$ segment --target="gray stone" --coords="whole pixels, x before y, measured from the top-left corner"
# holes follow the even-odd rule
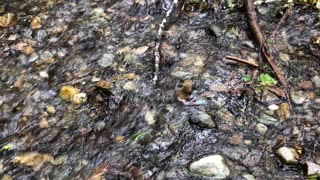
[[[61,120],[61,121],[63,128],[69,128],[74,125],[75,121],[76,123],[77,116],[76,112],[72,110],[69,110],[65,111]]]
[[[211,33],[216,37],[218,37],[222,36],[223,32],[221,28],[217,24],[213,23],[212,23],[209,28]]]
[[[288,54],[282,53],[280,51],[279,56],[280,60],[285,61],[289,61],[290,60],[290,56]]]
[[[198,111],[198,110],[194,112],[193,112],[191,116],[190,117],[190,122],[204,128],[212,128],[216,127],[216,125],[214,121],[212,120],[211,116],[204,112],[202,111]]]
[[[291,133],[292,135],[295,139],[299,139],[302,135],[301,131],[300,130],[297,126],[294,126]]]
[[[260,133],[262,135],[264,135],[267,131],[268,130],[267,126],[261,123],[258,123],[256,126],[256,131]]]
[[[306,162],[307,168],[307,176],[311,176],[312,175],[320,176],[320,165],[310,161],[308,161]]]
[[[281,159],[286,164],[292,164],[290,165],[298,164],[298,162],[297,158],[299,158],[299,156],[295,149],[293,148],[286,147],[283,147],[279,148],[276,152],[276,153]]]
[[[98,132],[99,131],[103,130],[106,125],[106,123],[102,121],[99,121],[95,123],[95,128]]]
[[[100,66],[105,68],[111,66],[113,62],[114,56],[113,54],[106,53],[102,55],[98,61],[98,63]]]
[[[198,77],[203,70],[204,64],[204,58],[198,55],[189,55],[189,56],[183,59],[177,63],[176,64],[173,68],[172,73],[171,71],[171,76],[182,79],[183,80],[191,79],[193,77]]]
[[[290,94],[291,99],[294,104],[298,105],[303,104],[306,99],[306,96],[301,92],[300,91],[298,92],[291,91]]]
[[[32,62],[36,61],[39,57],[39,55],[35,53],[33,53],[29,56],[28,61],[28,62]]]
[[[243,174],[242,177],[246,180],[255,180],[255,177],[253,175],[249,174]]]
[[[199,175],[204,176],[208,176],[212,177],[216,179],[225,179],[230,175],[230,171],[225,162],[224,158],[220,155],[212,155],[203,158],[197,161],[195,161],[191,163],[189,168],[190,172]]]
[[[279,123],[279,121],[275,118],[271,116],[264,114],[262,115],[257,119],[258,121],[259,122],[266,125],[278,125]]]
[[[320,76],[314,76],[313,78],[312,76],[312,81],[315,85],[316,88],[320,88]]]

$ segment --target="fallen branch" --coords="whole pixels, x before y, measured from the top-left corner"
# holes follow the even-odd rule
[[[276,27],[271,34],[272,37],[274,37],[279,30],[280,28],[284,23],[289,16],[292,12],[292,7],[288,7],[285,12],[283,16],[281,18]]]
[[[256,42],[260,48],[264,59],[266,60],[276,74],[277,78],[283,87],[284,86],[286,89],[288,86],[288,84],[286,80],[278,68],[272,56],[268,51],[267,47],[265,45],[265,39],[261,29],[258,23],[257,16],[255,11],[255,7],[253,3],[253,0],[244,0],[244,1],[246,16],[247,17],[249,26],[252,31]]]
[[[248,61],[237,57],[231,56],[225,56],[226,59],[232,60],[238,62],[244,63],[248,65],[252,66],[256,68],[260,66],[259,65],[255,63],[251,62]]]

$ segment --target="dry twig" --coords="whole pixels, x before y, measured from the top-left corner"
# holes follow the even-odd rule
[[[237,57],[231,56],[225,56],[226,59],[233,60],[239,62],[244,63],[248,65],[252,66],[256,68],[260,66],[259,65],[255,63],[251,62],[248,61]]]

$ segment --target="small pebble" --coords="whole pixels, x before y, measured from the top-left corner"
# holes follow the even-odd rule
[[[271,104],[273,105],[269,105],[268,108],[270,110],[278,110],[279,108],[279,106],[275,104]]]
[[[258,123],[256,126],[256,131],[260,133],[262,135],[264,135],[267,131],[268,130],[267,126],[261,123]]]
[[[42,118],[39,123],[39,127],[44,129],[45,128],[49,128],[49,124],[47,120],[44,118]]]
[[[123,87],[123,89],[128,90],[135,90],[136,88],[135,83],[132,81],[128,81],[130,82],[126,82]]]
[[[298,154],[294,148],[284,147],[279,148],[276,152],[278,156],[279,155],[281,159],[282,159],[285,164],[298,164],[299,155]]]
[[[49,104],[46,108],[46,111],[50,113],[50,114],[54,114],[55,112],[56,111],[54,106],[50,105]]]

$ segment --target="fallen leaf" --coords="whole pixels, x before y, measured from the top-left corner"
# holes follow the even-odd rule
[[[11,26],[16,22],[17,18],[17,16],[16,15],[11,13],[8,13],[2,16],[0,16],[0,27],[7,27]]]
[[[147,46],[143,46],[136,48],[132,50],[132,53],[136,55],[140,55],[144,53],[148,50],[149,47]]]
[[[40,29],[42,26],[41,22],[42,24],[42,22],[40,18],[40,17],[37,16],[33,18],[31,22],[31,28],[34,29]]]
[[[54,159],[51,155],[47,154],[41,154],[37,152],[28,152],[19,155],[15,157],[14,156],[13,163],[18,164],[20,164],[24,166],[28,166],[32,168],[34,170],[32,171],[37,171],[41,169],[41,168],[44,164],[44,163],[48,162],[52,163],[54,160]]]
[[[33,46],[29,44],[24,42],[20,42],[16,44],[12,47],[12,48],[21,52],[27,55],[31,55],[34,51],[33,47],[31,47]]]
[[[80,93],[79,89],[76,88],[72,86],[62,86],[60,89],[59,94],[62,99],[69,101],[76,104],[84,103],[86,100],[86,93]]]

